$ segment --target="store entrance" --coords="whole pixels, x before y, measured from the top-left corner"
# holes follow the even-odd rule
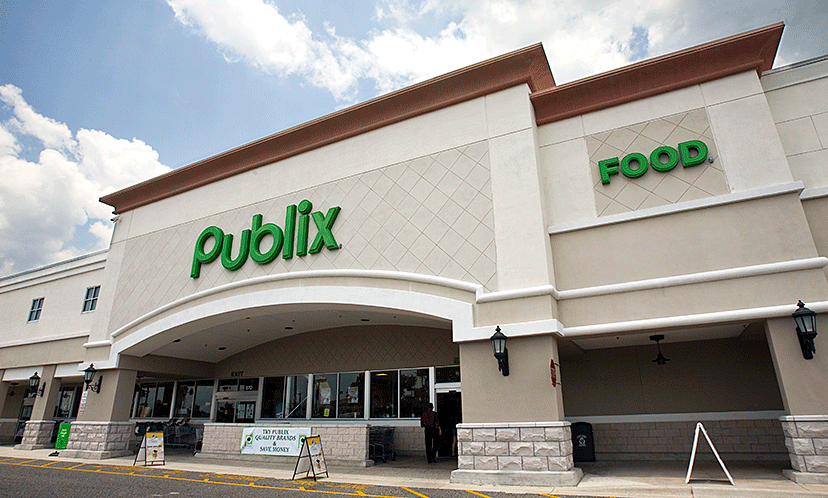
[[[456,439],[456,425],[462,422],[461,393],[455,389],[448,392],[440,392],[436,393],[436,410],[440,423],[442,433],[440,439],[438,451],[438,456],[443,457],[457,456]]]

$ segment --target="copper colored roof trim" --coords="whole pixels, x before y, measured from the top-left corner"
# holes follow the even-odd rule
[[[542,45],[538,43],[534,45],[419,83],[297,126],[170,172],[100,198],[101,202],[114,206],[114,213],[120,213],[170,197],[225,178],[354,136],[520,84],[527,84],[532,92],[539,92],[555,85]]]
[[[530,96],[535,112],[537,125],[544,124],[603,109],[746,71],[755,70],[760,73],[769,70],[772,66],[784,27],[782,22],[645,61],[535,93]]]

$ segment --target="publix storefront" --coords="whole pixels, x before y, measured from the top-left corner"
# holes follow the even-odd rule
[[[94,363],[99,391],[87,390],[73,419],[67,450],[105,457],[130,451],[134,423],[176,419],[198,427],[202,455],[233,458],[278,458],[304,436],[321,435],[328,462],[370,466],[373,453],[367,441],[376,427],[391,427],[397,454],[423,454],[419,414],[433,402],[444,427],[457,426],[457,481],[557,485],[576,484],[581,476],[570,424],[588,422],[596,460],[687,459],[696,422],[702,421],[724,460],[787,461],[789,478],[804,481],[828,480],[828,361],[821,335],[800,342],[792,316],[800,299],[816,316],[817,330],[828,330],[827,237],[818,229],[828,218],[828,183],[825,168],[828,104],[807,98],[828,91],[828,63],[821,59],[771,71],[782,24],[756,30],[557,87],[540,44],[528,47],[346,109],[101,198],[118,216],[108,252],[41,272],[64,272],[50,280],[35,272],[6,279],[3,296],[44,297],[44,319],[56,284],[86,278],[101,291],[81,338],[42,336],[34,346],[12,341],[2,352],[5,387],[37,366],[47,391],[34,399],[21,448],[45,444],[59,390]],[[506,338],[505,351],[494,353],[492,338],[497,327]],[[22,337],[34,328],[12,323],[7,330]],[[3,412],[6,417],[18,407],[7,396]],[[451,455],[453,442],[447,438],[442,454]]]

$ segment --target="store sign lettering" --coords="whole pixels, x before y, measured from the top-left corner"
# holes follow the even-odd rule
[[[669,146],[658,147],[649,155],[649,164],[654,170],[664,173],[668,172],[675,168],[680,160],[684,168],[695,166],[704,162],[708,155],[708,148],[704,142],[697,140],[693,140],[678,144],[678,150]],[[640,177],[646,173],[648,168],[648,162],[647,157],[640,153],[630,153],[619,161],[618,157],[606,159],[598,162],[598,166],[602,184],[606,185],[610,183],[610,175],[616,175],[620,172],[625,176],[632,179]],[[634,163],[636,167],[632,168]]]
[[[211,226],[203,230],[196,241],[190,277],[199,278],[201,266],[212,262],[221,256],[222,267],[232,271],[240,269],[249,257],[259,264],[268,264],[278,257],[280,252],[284,260],[292,259],[293,255],[302,256],[320,252],[323,245],[329,250],[335,250],[340,247],[331,231],[341,208],[332,206],[325,215],[321,211],[311,212],[313,207],[310,201],[304,200],[297,205],[287,205],[284,231],[278,226],[272,223],[263,224],[262,214],[257,214],[253,216],[251,229],[242,230],[237,256],[232,258],[233,235],[224,233],[219,227]],[[310,219],[312,218],[317,229],[317,234],[312,243],[308,245]],[[272,236],[272,246],[263,252],[261,246],[263,239],[268,235]],[[210,251],[205,250],[207,243],[212,237],[214,244]]]

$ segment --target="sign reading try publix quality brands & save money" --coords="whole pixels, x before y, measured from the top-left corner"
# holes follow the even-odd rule
[[[196,241],[190,276],[197,279],[200,275],[201,266],[212,262],[221,256],[222,267],[234,271],[242,267],[249,256],[257,263],[262,265],[270,263],[279,256],[280,251],[284,260],[291,259],[294,254],[301,256],[321,252],[323,244],[328,250],[336,250],[340,247],[331,231],[341,208],[332,206],[325,215],[320,211],[312,212],[313,206],[309,200],[303,200],[297,205],[287,205],[284,229],[272,223],[263,223],[261,214],[253,215],[251,228],[242,231],[236,257],[232,258],[233,235],[224,233],[222,229],[215,226],[211,226],[203,230]],[[309,228],[311,218],[316,226],[317,234],[309,246]],[[272,242],[268,250],[262,251],[262,243],[267,235],[272,236]],[[207,250],[209,239],[215,240],[211,249]]]
[[[307,427],[244,427],[242,434],[240,453],[245,454],[252,454],[286,456],[298,456],[305,438],[311,436],[311,428]]]

